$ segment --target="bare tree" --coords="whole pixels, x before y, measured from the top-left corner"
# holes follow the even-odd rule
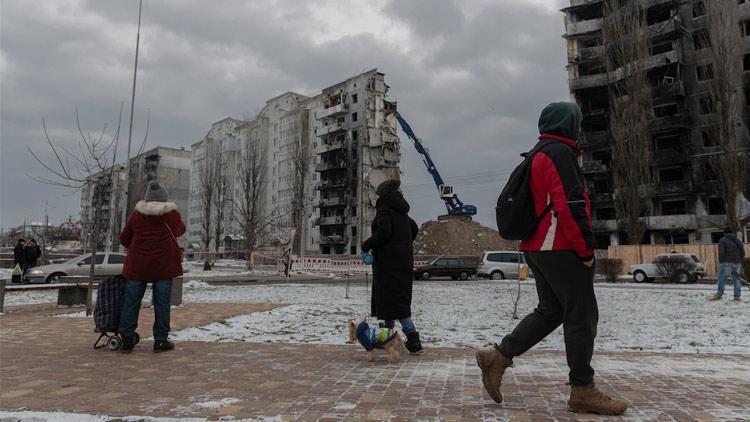
[[[709,163],[721,186],[721,192],[725,206],[727,224],[736,231],[740,230],[738,199],[742,193],[747,173],[747,162],[744,154],[738,151],[738,134],[742,124],[742,71],[741,66],[742,44],[738,27],[739,19],[739,7],[736,1],[705,1],[705,7],[707,28],[696,33],[702,43],[708,47],[712,61],[710,68],[713,77],[710,82],[711,90],[708,97],[701,106],[708,108],[707,112],[716,112],[717,124],[710,129],[720,152],[709,159]]]
[[[237,168],[240,193],[233,201],[235,214],[244,239],[244,245],[247,269],[253,269],[253,262],[252,255],[259,246],[265,244],[271,240],[274,224],[290,213],[278,213],[274,211],[268,211],[265,200],[268,185],[266,159],[265,150],[258,139],[249,138],[244,141],[241,151]]]
[[[603,36],[607,41],[605,59],[608,78],[610,134],[612,139],[612,155],[615,205],[621,228],[627,233],[629,243],[640,244],[647,227],[641,218],[647,212],[650,201],[653,182],[652,164],[653,160],[649,123],[652,108],[651,89],[647,76],[647,63],[649,56],[649,41],[645,13],[638,2],[623,2],[619,0],[606,0],[604,4],[605,16],[602,28]]]
[[[221,154],[216,154],[213,159],[213,166],[215,173],[214,177],[215,181],[215,191],[213,196],[215,213],[214,232],[214,251],[218,254],[224,228],[223,224],[224,222],[226,206],[228,198],[228,181],[226,169]]]
[[[93,136],[82,128],[77,107],[75,113],[77,130],[80,137],[74,151],[52,140],[49,135],[44,117],[41,122],[46,141],[54,158],[48,161],[42,160],[30,147],[26,148],[36,161],[49,172],[50,176],[40,177],[28,176],[32,179],[45,184],[83,191],[91,191],[91,198],[93,202],[93,218],[88,223],[87,232],[91,233],[90,242],[91,253],[90,258],[86,313],[90,315],[93,309],[92,293],[95,273],[96,255],[101,235],[102,221],[102,212],[108,187],[112,187],[114,195],[117,191],[117,186],[110,186],[116,166],[116,155],[119,138],[123,106],[121,102],[116,128],[111,136],[107,136],[107,123],[98,134]]]
[[[213,140],[208,137],[205,141],[205,156],[202,167],[199,170],[200,203],[202,210],[202,216],[201,239],[204,247],[204,251],[209,251],[212,237],[211,226],[211,221],[213,214],[214,197],[216,184],[216,173],[214,155],[219,153]]]
[[[304,216],[306,196],[306,176],[312,161],[312,155],[307,134],[308,120],[308,116],[304,109],[300,109],[299,114],[299,118],[295,120],[291,129],[293,140],[291,153],[292,155],[292,180],[293,184],[292,199],[292,223],[296,228],[295,237],[291,241],[293,253],[300,255],[303,247],[302,236],[302,229],[304,222]]]

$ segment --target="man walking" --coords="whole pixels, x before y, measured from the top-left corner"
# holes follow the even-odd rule
[[[498,403],[502,402],[501,383],[505,370],[512,365],[514,358],[526,352],[562,324],[563,328],[571,389],[569,408],[575,412],[589,412],[610,415],[624,414],[627,404],[602,394],[594,384],[591,362],[598,321],[598,309],[593,285],[594,269],[594,238],[590,215],[590,206],[584,180],[576,159],[582,152],[577,142],[582,120],[581,111],[575,103],[551,103],[543,109],[539,121],[540,139],[531,163],[529,186],[536,214],[540,219],[535,233],[521,244],[528,264],[534,275],[539,302],[535,310],[521,321],[515,329],[498,344],[478,351],[476,355],[484,386],[491,398]]]
[[[717,293],[710,297],[709,300],[714,301],[721,300],[724,293],[725,284],[730,273],[733,279],[734,295],[734,302],[740,302],[741,286],[740,274],[742,261],[745,255],[743,244],[737,237],[731,227],[725,227],[723,236],[720,240],[718,246],[720,268],[718,278]]]

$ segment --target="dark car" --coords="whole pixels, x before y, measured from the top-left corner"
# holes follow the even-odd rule
[[[467,263],[461,258],[455,257],[438,257],[424,265],[415,267],[414,274],[415,279],[429,280],[432,277],[450,277],[454,280],[465,280],[477,273],[475,266]]]

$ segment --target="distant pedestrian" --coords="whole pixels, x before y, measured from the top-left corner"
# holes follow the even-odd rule
[[[24,255],[26,240],[22,238],[17,240],[17,244],[14,248],[14,266],[17,265],[23,269],[25,261]]]
[[[724,293],[726,281],[731,273],[733,281],[734,293],[734,301],[740,302],[741,290],[741,281],[740,272],[742,269],[742,261],[745,256],[744,246],[733,231],[732,227],[725,227],[723,236],[718,243],[720,268],[719,272],[717,286],[717,293],[710,297],[709,300],[716,301],[721,299]]]
[[[400,190],[400,180],[387,180],[377,187],[376,215],[372,224],[372,236],[361,244],[362,252],[371,252],[374,258],[371,309],[371,314],[379,319],[384,320],[386,328],[393,328],[398,319],[407,338],[406,346],[411,354],[421,354],[423,350],[419,335],[411,317],[413,270],[413,242],[419,230],[416,222],[408,216],[410,207]]]
[[[30,269],[36,266],[38,260],[42,254],[41,249],[33,238],[29,240],[24,249],[24,266],[21,267],[24,273]]]
[[[478,351],[476,356],[485,389],[495,402],[502,402],[501,383],[505,370],[513,364],[513,358],[523,354],[546,337],[562,324],[563,328],[571,391],[568,406],[572,411],[619,415],[626,411],[628,404],[610,398],[599,391],[594,382],[594,370],[591,365],[598,320],[598,309],[593,285],[594,271],[594,235],[591,222],[590,205],[583,176],[577,160],[582,151],[577,141],[582,121],[581,111],[575,103],[552,103],[543,109],[539,121],[540,136],[531,163],[529,186],[535,212],[540,221],[533,235],[521,243],[528,264],[534,275],[539,302],[535,310],[521,321],[512,332],[504,337],[501,343]]]
[[[285,248],[282,257],[284,268],[284,275],[285,277],[289,277],[290,268],[291,250],[290,248]]]
[[[135,208],[120,236],[120,243],[128,249],[122,275],[126,278],[125,295],[119,331],[123,341],[121,352],[128,353],[134,349],[135,336],[141,304],[148,282],[153,282],[153,299],[155,318],[153,329],[154,342],[153,351],[158,352],[173,350],[175,345],[169,341],[171,296],[173,278],[182,275],[182,253],[176,238],[185,233],[185,225],[175,203],[167,201],[167,191],[153,180],[148,184],[144,199],[136,204]]]

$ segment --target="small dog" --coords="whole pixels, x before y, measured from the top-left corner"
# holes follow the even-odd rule
[[[375,362],[374,349],[385,349],[389,363],[399,363],[402,354],[408,354],[408,352],[402,338],[396,330],[390,328],[370,327],[366,321],[350,321],[348,327],[350,343],[357,341],[366,349],[369,362]]]

